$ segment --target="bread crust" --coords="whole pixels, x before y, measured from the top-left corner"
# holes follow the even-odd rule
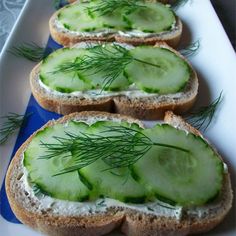
[[[117,33],[105,35],[100,35],[96,36],[92,35],[86,36],[70,34],[69,32],[64,32],[58,29],[55,23],[57,18],[57,15],[61,12],[63,8],[55,12],[52,16],[49,21],[49,27],[51,35],[54,40],[60,44],[64,46],[70,46],[80,42],[94,41],[109,42],[114,42],[114,41],[122,43],[126,43],[131,44],[135,46],[140,45],[154,45],[158,42],[166,42],[170,46],[174,48],[178,46],[183,30],[183,26],[181,21],[176,15],[176,25],[174,29],[169,32],[165,33],[161,33],[154,36],[142,37],[138,37],[134,36],[130,37],[122,35]],[[74,4],[78,4],[80,1],[69,1]],[[170,1],[168,1],[164,0],[159,2],[166,3]],[[157,2],[156,0],[152,2]]]
[[[121,207],[117,208],[108,208],[106,212],[89,215],[73,216],[66,216],[54,214],[50,209],[42,209],[34,212],[38,204],[36,200],[29,197],[24,189],[20,187],[23,166],[22,161],[23,157],[23,153],[36,134],[38,132],[46,127],[59,123],[64,123],[72,119],[81,120],[85,120],[91,117],[97,117],[97,119],[116,119],[125,120],[132,123],[137,123],[141,126],[143,126],[141,122],[130,117],[117,114],[113,114],[102,112],[82,112],[68,115],[55,121],[50,121],[40,129],[30,136],[28,140],[20,147],[10,164],[6,177],[6,192],[12,209],[20,221],[25,224],[48,235],[68,236],[67,235],[97,236],[106,234],[119,227],[122,232],[129,236],[144,236],[175,235],[185,235],[206,232],[213,228],[221,222],[232,206],[232,192],[230,178],[228,173],[225,174],[222,192],[220,195],[220,207],[215,214],[211,213],[202,218],[185,216],[185,214],[180,221],[175,218],[161,216]],[[175,117],[172,113],[168,113],[166,118],[171,124],[171,117],[174,118],[173,124],[176,124],[177,116]],[[186,130],[190,125],[186,125]]]
[[[178,52],[164,43],[157,43],[154,47],[163,47],[167,48],[186,61],[192,69],[192,75],[188,83],[182,93],[181,97],[173,97],[166,95],[159,95],[152,97],[133,97],[122,95],[92,98],[82,97],[70,97],[70,95],[61,96],[51,93],[41,86],[39,82],[39,72],[41,63],[38,64],[32,71],[30,75],[30,82],[32,93],[40,105],[44,108],[50,111],[56,112],[60,114],[66,115],[77,111],[92,110],[112,112],[116,112],[122,114],[129,115],[136,118],[150,120],[160,119],[164,117],[164,113],[168,110],[172,110],[178,114],[182,114],[191,108],[195,101],[198,91],[198,81],[197,74],[186,59]]]

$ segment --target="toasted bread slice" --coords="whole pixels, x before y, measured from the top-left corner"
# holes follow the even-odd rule
[[[165,111],[172,110],[178,114],[182,114],[191,108],[195,101],[198,91],[198,79],[197,74],[185,58],[181,54],[164,43],[158,43],[154,46],[167,48],[186,61],[192,69],[191,77],[184,89],[180,92],[173,94],[169,94],[163,95],[157,94],[154,96],[148,96],[145,92],[141,93],[137,96],[126,94],[112,93],[108,96],[90,97],[85,91],[83,96],[78,96],[66,93],[55,92],[43,86],[39,78],[40,68],[41,62],[32,70],[30,77],[30,83],[32,92],[35,98],[42,107],[50,111],[65,115],[73,112],[94,110],[101,111],[114,112],[131,116],[136,118],[150,120],[163,118]]]
[[[49,21],[49,26],[51,35],[54,40],[60,44],[64,46],[70,46],[80,42],[95,41],[99,41],[112,42],[114,41],[122,43],[126,43],[134,45],[143,45],[145,44],[150,45],[154,45],[158,42],[165,42],[172,47],[176,47],[179,43],[182,34],[183,26],[180,18],[176,15],[176,22],[175,27],[168,31],[160,33],[152,33],[140,36],[132,34],[132,38],[128,35],[128,31],[120,34],[119,32],[110,34],[105,34],[100,33],[95,35],[94,32],[87,33],[74,32],[69,30],[65,28],[62,29],[58,24],[57,20],[58,16],[63,9],[62,7],[61,9],[55,12],[52,16]],[[73,4],[80,4],[80,1],[74,1],[72,0]],[[153,1],[158,2],[166,3],[171,1],[162,0],[164,1]]]
[[[228,171],[225,172],[224,177],[223,187],[217,199],[200,207],[195,207],[193,210],[185,209],[180,219],[176,218],[175,213],[171,216],[164,213],[158,215],[152,212],[146,212],[135,209],[126,204],[116,207],[108,207],[105,212],[82,213],[72,209],[76,209],[74,202],[58,200],[60,204],[43,204],[41,199],[37,197],[26,183],[26,172],[24,171],[23,162],[24,152],[36,134],[47,127],[73,120],[88,122],[91,118],[96,121],[101,120],[126,121],[130,123],[137,123],[140,127],[144,126],[141,122],[130,117],[102,112],[82,112],[68,115],[56,121],[50,121],[39,130],[34,133],[18,150],[9,167],[6,178],[6,191],[12,209],[19,220],[23,223],[31,227],[48,235],[62,236],[71,235],[97,236],[106,234],[119,227],[123,233],[128,236],[186,235],[191,234],[202,233],[210,230],[220,223],[229,211],[232,205],[232,193],[230,177]],[[175,115],[171,112],[168,112],[165,117],[165,121],[169,124],[179,129],[194,133],[196,136],[201,134],[188,124],[180,117]]]

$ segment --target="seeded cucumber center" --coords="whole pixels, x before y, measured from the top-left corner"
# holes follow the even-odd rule
[[[180,179],[178,180],[185,182],[191,181],[191,179],[194,174],[195,169],[197,164],[197,162],[194,157],[194,156],[188,153],[181,153],[181,155],[175,151],[171,150],[170,150],[166,148],[162,150],[161,151],[159,147],[158,149],[157,147],[159,155],[158,155],[153,159],[156,159],[158,165],[162,167],[164,171],[172,176],[172,178],[176,178],[176,180]]]
[[[144,46],[142,47],[137,47],[130,50],[131,55],[138,60],[135,60],[126,67],[125,72],[129,80],[134,82],[138,88],[147,92],[152,93],[166,94],[171,93],[175,93],[181,91],[185,87],[191,76],[191,69],[189,65],[181,58],[176,55],[176,54],[165,48]]]
[[[222,184],[222,162],[204,140],[191,134],[187,134],[183,131],[178,130],[167,125],[159,125],[151,129],[142,131],[156,143],[175,144],[175,146],[182,147],[190,152],[185,152],[164,147],[155,146],[146,154],[145,158],[140,159],[137,163],[134,164],[134,172],[140,182],[149,186],[156,195],[176,204],[185,206],[194,205],[202,205],[210,199],[217,195],[221,188]],[[149,168],[151,164],[153,168]]]

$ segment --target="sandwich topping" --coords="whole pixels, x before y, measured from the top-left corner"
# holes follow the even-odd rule
[[[23,163],[27,174],[27,180],[36,194],[42,194],[50,198],[93,204],[102,198],[111,199],[121,204],[133,204],[148,207],[151,212],[153,206],[158,203],[162,207],[172,208],[173,212],[184,207],[196,207],[204,205],[217,196],[222,188],[223,177],[224,173],[223,163],[210,146],[201,138],[174,128],[166,124],[158,125],[148,129],[142,129],[138,125],[125,122],[103,121],[97,121],[91,124],[74,120],[64,124],[57,124],[39,131],[25,150]]]
[[[80,47],[59,49],[47,57],[43,62],[40,68],[40,72],[39,77],[41,82],[50,89],[62,93],[67,94],[79,92],[100,91],[95,94],[101,94],[105,91],[111,95],[115,92],[140,91],[146,94],[174,94],[183,91],[187,85],[192,75],[192,70],[186,61],[165,47],[153,47],[149,46],[131,47],[126,47],[126,45],[114,44],[89,44],[85,47]]]
[[[164,33],[174,29],[176,22],[176,18],[174,12],[167,6],[160,3],[155,3],[133,0],[95,0],[93,1],[83,1],[76,4],[69,5],[61,10],[57,16],[56,21],[58,25],[67,32],[84,34],[91,36],[112,34],[120,32],[125,33],[138,33],[139,35],[146,36]]]

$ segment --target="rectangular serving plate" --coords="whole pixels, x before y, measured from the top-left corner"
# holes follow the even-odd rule
[[[187,43],[199,40],[201,46],[198,54],[190,58],[190,61],[198,73],[200,85],[198,99],[195,107],[206,105],[215,99],[223,91],[224,99],[209,129],[205,132],[205,136],[215,145],[229,167],[233,184],[234,191],[235,193],[236,165],[236,159],[234,156],[236,152],[236,129],[234,123],[236,112],[235,106],[236,96],[235,90],[236,86],[236,81],[234,77],[236,65],[236,57],[233,49],[215,12],[209,0],[192,0],[178,10],[177,13],[183,21],[184,25],[184,30],[181,44],[185,45]],[[8,205],[4,190],[4,179],[8,165],[12,156],[24,140],[35,130],[40,127],[50,119],[59,117],[59,115],[46,111],[38,106],[31,94],[29,83],[29,73],[35,64],[25,60],[14,56],[9,53],[9,49],[23,42],[35,42],[41,45],[46,45],[49,36],[48,23],[49,18],[55,10],[52,5],[52,0],[43,0],[39,1],[31,0],[27,0],[25,5],[0,55],[0,115],[4,115],[10,112],[15,112],[21,114],[27,113],[33,111],[25,127],[20,130],[19,134],[10,138],[7,143],[0,147],[0,187],[2,185],[0,199],[0,236],[11,236],[16,235],[35,236],[40,234],[17,222]],[[222,224],[205,235],[226,235],[231,236],[236,235],[235,216],[235,200],[233,208]],[[156,122],[146,122],[144,123],[149,127]],[[117,236],[122,234],[116,233],[112,233],[109,235]]]

